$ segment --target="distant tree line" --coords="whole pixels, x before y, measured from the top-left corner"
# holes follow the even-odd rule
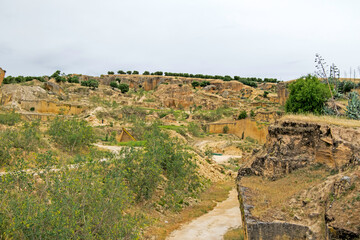
[[[269,82],[270,83],[276,83],[279,81],[275,78],[263,78],[265,79],[253,77],[242,77],[236,76],[232,77],[228,75],[223,76],[219,75],[208,75],[200,74],[178,73],[166,72],[158,71],[154,72],[144,71],[142,75],[146,75],[165,76],[170,76],[181,77],[190,78],[211,79],[219,79],[224,81],[228,81],[235,80],[241,82],[246,85],[254,87],[257,87],[257,83]],[[140,73],[137,71],[128,71],[126,72],[122,70],[117,71],[118,75],[119,74],[138,75]],[[110,71],[107,73],[110,75],[114,74],[114,72]]]

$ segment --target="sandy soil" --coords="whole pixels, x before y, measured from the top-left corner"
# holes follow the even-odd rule
[[[183,226],[179,229],[171,233],[167,240],[203,240],[218,240],[223,239],[224,234],[231,228],[236,228],[242,225],[241,220],[241,215],[239,207],[239,203],[237,197],[237,193],[236,188],[230,191],[229,198],[222,202],[218,203],[216,207],[211,211],[204,215]]]
[[[215,155],[212,157],[215,162],[219,164],[227,163],[231,158],[242,158],[242,156],[238,155],[223,155],[219,156]]]

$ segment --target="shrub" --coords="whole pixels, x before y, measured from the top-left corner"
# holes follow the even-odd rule
[[[125,93],[129,91],[129,86],[130,85],[126,84],[122,83],[124,84],[119,84],[118,87],[121,91],[123,93]]]
[[[126,73],[129,75],[133,74],[132,73],[132,71],[127,71]]]
[[[97,87],[98,89],[99,83],[97,80],[93,79],[90,79],[86,81],[82,81],[81,84],[82,86],[86,86],[92,88],[94,91]]]
[[[190,122],[187,127],[189,132],[194,136],[196,137],[200,137],[201,135],[201,128],[198,124],[194,122]]]
[[[269,93],[268,91],[264,91],[263,96],[264,98],[268,98],[267,97]]]
[[[143,75],[150,75],[150,72],[148,71],[144,71]]]
[[[349,97],[350,97],[346,111],[346,115],[350,118],[352,119],[359,120],[360,118],[360,102],[359,95],[355,92],[351,92]]]
[[[95,135],[92,127],[88,125],[87,121],[75,119],[70,119],[68,120],[57,117],[51,123],[48,132],[54,142],[68,150],[72,152],[88,146],[95,141]]]
[[[244,119],[247,117],[247,113],[244,109],[243,111],[241,111],[238,117],[239,120]]]
[[[133,201],[132,193],[127,186],[120,163],[115,163],[116,167],[111,167],[110,163],[99,163],[92,158],[90,163],[85,164],[75,170],[64,167],[56,171],[43,171],[37,176],[20,171],[15,174],[7,174],[2,177],[4,181],[0,181],[0,192],[2,199],[0,206],[0,238],[5,237],[11,239],[139,239],[143,220],[140,214],[128,211]],[[52,156],[46,156],[41,159],[51,162]]]
[[[325,102],[330,98],[331,94],[328,88],[325,84],[321,83],[318,78],[314,76],[308,75],[297,80],[289,85],[290,95],[285,105],[286,112],[301,113],[307,112],[311,112],[319,114],[321,113]]]
[[[118,88],[119,87],[117,82],[115,81],[111,81],[110,83],[110,87],[114,88]]]
[[[73,76],[69,76],[67,77],[67,81],[70,83],[79,83],[80,81],[79,82],[79,77],[75,75]]]
[[[55,77],[60,76],[61,72],[62,71],[58,70],[54,72],[50,77],[53,78],[57,78]]]
[[[140,73],[137,71],[133,71],[132,75],[133,74],[134,75],[138,75]]]
[[[210,82],[208,81],[204,81],[200,83],[200,86],[203,87],[210,85]]]
[[[0,114],[0,124],[9,125],[9,126],[13,126],[17,123],[21,121],[21,119],[20,114],[13,112],[9,112],[11,113]]]
[[[200,83],[196,81],[194,81],[191,83],[194,89],[199,86],[200,86]]]
[[[120,70],[116,72],[119,74],[127,74],[122,70]]]
[[[229,129],[229,127],[228,126],[224,126],[223,129],[223,133],[226,134],[228,133]]]
[[[108,71],[108,73],[107,71],[108,75],[114,75],[114,72],[112,71]]]
[[[252,109],[250,112],[250,117],[253,118],[255,117],[255,113]]]

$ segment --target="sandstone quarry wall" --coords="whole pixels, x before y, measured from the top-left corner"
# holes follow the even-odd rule
[[[224,133],[224,127],[228,127],[228,133],[233,134],[239,137],[243,138],[250,137],[256,140],[260,143],[265,143],[267,136],[268,129],[267,125],[254,121],[249,118],[246,119],[238,120],[237,120],[233,122],[225,123],[212,123],[208,124],[208,132],[211,133],[218,133],[216,134]]]
[[[29,101],[21,101],[21,106],[24,110],[37,112],[38,113],[46,113],[59,114],[74,115],[78,115],[82,113],[86,110],[86,107],[81,105],[69,104],[54,102],[49,101],[45,100],[39,100],[31,101],[27,100]]]
[[[1,67],[0,70],[0,87],[5,77],[5,72]]]
[[[289,173],[296,169],[307,166],[312,163],[322,163],[327,165],[328,167],[338,169],[360,160],[360,129],[347,128],[322,124],[314,123],[290,121],[281,121],[268,127],[268,137],[266,143],[266,148],[255,155],[252,158],[241,171],[240,174],[250,174],[263,176],[271,178],[277,178]]]
[[[281,82],[277,84],[277,89],[278,99],[279,99],[278,101],[281,105],[285,105],[287,98],[288,100],[289,94],[289,93],[286,87],[286,84],[283,82]]]

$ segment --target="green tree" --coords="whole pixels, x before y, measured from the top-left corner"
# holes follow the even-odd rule
[[[310,112],[319,114],[321,113],[325,103],[331,96],[330,90],[325,84],[321,83],[319,79],[316,76],[308,75],[297,80],[289,85],[290,95],[285,105],[286,112],[301,113]]]
[[[133,71],[132,75],[133,74],[134,75],[138,75],[140,73],[137,71]]]
[[[122,70],[120,70],[116,72],[119,74],[125,74],[127,73]]]
[[[148,71],[144,71],[143,75],[150,75],[150,72]]]
[[[133,74],[132,73],[132,71],[127,71],[126,73],[129,75]]]
[[[108,71],[108,75],[114,75],[114,72],[112,71]]]

